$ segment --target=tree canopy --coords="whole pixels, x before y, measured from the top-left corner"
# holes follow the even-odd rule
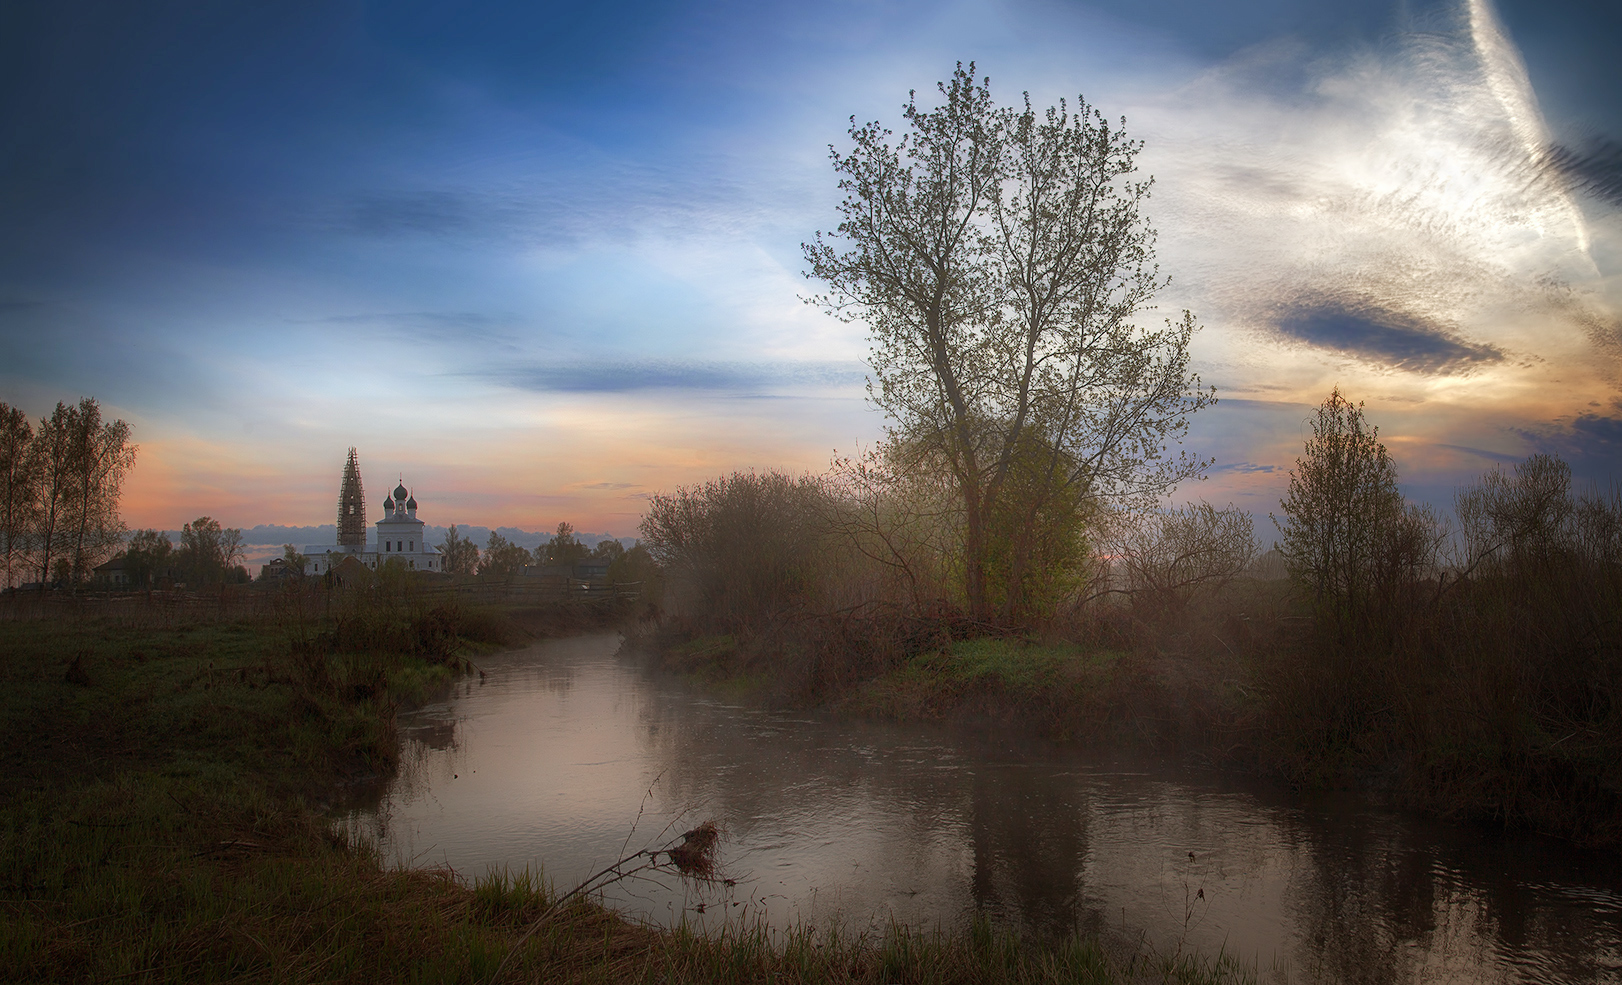
[[[1069,525],[1074,509],[1155,499],[1204,468],[1198,460],[1168,450],[1186,432],[1188,416],[1216,399],[1189,369],[1189,342],[1197,326],[1188,312],[1155,328],[1140,321],[1167,282],[1154,262],[1154,233],[1140,211],[1153,182],[1135,178],[1140,146],[1079,97],[1073,111],[1065,102],[1038,113],[1027,96],[1022,110],[994,106],[988,83],[960,64],[950,82],[938,85],[943,105],[922,110],[913,95],[903,109],[907,131],[898,139],[878,122],[850,125],[851,150],[829,149],[843,198],[838,229],[804,245],[808,277],[823,283],[827,292],[809,299],[837,317],[863,321],[871,337],[869,397],[889,418],[890,457],[908,469],[940,469],[950,476],[963,517],[964,587],[971,611],[987,619],[998,591],[987,580],[993,566],[1016,574],[1026,568],[1018,559],[993,562],[1007,544],[1008,510],[1068,501],[1072,507],[1047,513]],[[1010,613],[1022,607],[1022,574],[1002,587]]]

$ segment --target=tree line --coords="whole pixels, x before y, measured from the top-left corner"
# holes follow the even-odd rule
[[[628,550],[616,539],[601,540],[595,547],[589,547],[578,539],[571,523],[560,522],[551,538],[531,551],[492,531],[483,550],[466,538],[461,537],[455,525],[449,526],[441,550],[449,573],[506,576],[516,574],[528,566],[565,566],[589,559],[605,561],[614,569],[627,569],[646,557],[646,550],[638,546]]]
[[[531,551],[492,531],[484,549],[462,535],[455,523],[449,526],[440,548],[445,573],[497,577],[516,575],[529,566],[567,566],[583,560],[594,559],[608,563],[610,579],[623,582],[640,581],[656,576],[656,564],[641,545],[626,549],[618,540],[606,539],[591,548],[577,538],[572,524],[560,521],[552,538]],[[292,571],[301,574],[306,570],[307,559],[290,544],[284,546],[284,561]]]
[[[146,588],[171,583],[180,583],[194,587],[223,584],[240,584],[250,581],[249,571],[242,563],[245,552],[241,529],[227,528],[211,517],[204,516],[184,525],[179,545],[173,544],[167,533],[151,529],[136,531],[130,538],[123,555],[125,572],[131,587]]]
[[[87,580],[92,570],[119,550],[126,530],[118,511],[123,480],[134,463],[137,447],[130,442],[131,428],[124,420],[104,421],[97,401],[86,397],[74,405],[58,402],[53,412],[33,425],[24,411],[0,402],[0,553],[7,588],[23,582],[77,584]]]

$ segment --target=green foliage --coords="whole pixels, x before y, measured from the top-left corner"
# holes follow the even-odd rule
[[[1077,673],[1107,667],[1120,657],[1117,653],[1069,644],[1035,644],[1015,639],[984,637],[953,642],[945,651],[917,656],[909,665],[912,670],[929,674],[944,682],[959,682],[967,684],[992,684],[1010,691],[1034,691],[1055,686]]]
[[[188,585],[197,586],[215,585],[224,582],[238,583],[246,580],[246,570],[239,567],[244,550],[240,528],[223,528],[217,520],[205,516],[184,525],[180,544],[173,556],[182,578]]]
[[[308,563],[308,558],[297,550],[293,544],[285,544],[283,559],[288,571],[295,577],[301,578],[305,575]]]
[[[174,547],[167,534],[154,529],[138,530],[132,535],[124,553],[126,573],[130,579],[131,586],[137,588],[155,587],[170,572],[173,562]]]
[[[537,563],[548,565],[571,565],[589,556],[592,552],[574,536],[574,527],[566,522],[560,522],[553,537],[545,544],[538,547],[535,553]]]
[[[1078,483],[1068,481],[1072,471],[1063,453],[1049,447],[1030,433],[1019,440],[988,524],[985,568],[987,599],[1000,613],[1003,625],[1018,626],[1051,616],[1082,584],[1089,532],[1095,518],[1097,505]]]
[[[530,561],[530,554],[526,549],[510,542],[500,534],[492,531],[478,566],[478,574],[499,577],[511,576],[519,573]]]
[[[1565,463],[1539,454],[1509,471],[1495,469],[1457,495],[1460,535],[1450,572],[1397,606],[1383,600],[1348,631],[1334,613],[1320,613],[1320,632],[1260,660],[1255,677],[1268,713],[1266,743],[1281,769],[1302,784],[1340,784],[1366,773],[1394,776],[1401,796],[1442,813],[1532,828],[1599,845],[1622,841],[1622,621],[1622,493],[1575,495]]]

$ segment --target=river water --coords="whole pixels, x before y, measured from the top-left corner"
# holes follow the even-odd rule
[[[618,636],[597,635],[543,643],[484,659],[482,679],[464,679],[445,699],[402,716],[403,766],[389,788],[347,818],[401,864],[449,866],[470,879],[492,869],[537,869],[564,890],[630,851],[664,844],[705,819],[720,825],[723,874],[736,885],[699,885],[660,871],[613,885],[603,894],[614,907],[652,922],[714,928],[727,921],[882,929],[894,921],[924,928],[963,926],[978,910],[1037,934],[1082,929],[1157,949],[1236,954],[1270,980],[1301,982],[1622,982],[1622,858],[1537,838],[1498,835],[1381,809],[1353,795],[1303,797],[1233,776],[986,731],[867,722],[742,707],[693,690],[618,653]]]

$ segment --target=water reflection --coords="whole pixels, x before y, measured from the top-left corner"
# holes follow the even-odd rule
[[[1042,934],[1075,928],[1144,940],[1156,949],[1239,953],[1270,977],[1329,982],[1622,981],[1622,872],[1615,857],[1540,840],[1494,837],[1377,809],[1347,794],[1305,800],[1218,774],[1191,772],[1000,735],[827,719],[730,706],[645,672],[616,652],[617,638],[604,636],[552,642],[484,661],[485,679],[463,681],[446,700],[402,717],[405,767],[381,800],[352,814],[400,860],[449,865],[471,877],[490,867],[539,867],[565,888],[629,849],[663,841],[711,816],[723,825],[723,857],[737,887],[719,890],[669,881],[615,885],[608,899],[645,919],[666,922],[841,920],[848,927],[961,925],[978,909]]]

